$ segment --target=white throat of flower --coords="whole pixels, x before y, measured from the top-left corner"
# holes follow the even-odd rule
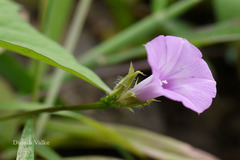
[[[160,80],[161,87],[162,86],[165,84],[168,84],[167,80]]]

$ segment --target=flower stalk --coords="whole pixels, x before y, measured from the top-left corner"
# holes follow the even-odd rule
[[[67,110],[87,110],[94,109],[98,110],[102,109],[117,108],[123,107],[128,108],[131,112],[132,110],[131,108],[149,104],[154,100],[139,101],[132,89],[132,85],[136,78],[138,74],[143,74],[142,72],[138,71],[135,72],[133,67],[131,63],[130,67],[129,72],[114,88],[110,93],[104,97],[100,99],[100,101],[94,103],[90,103],[75,105],[69,106],[49,107],[44,108],[25,112],[19,113],[14,114],[3,117],[0,117],[0,121],[8,120],[9,119],[16,118],[24,116],[42,114],[40,113],[48,112],[48,113]],[[133,86],[136,86],[136,82],[135,85]]]

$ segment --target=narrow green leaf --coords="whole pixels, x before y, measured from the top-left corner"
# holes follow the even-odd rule
[[[144,19],[143,20],[136,23],[124,30],[112,38],[102,43],[96,47],[92,49],[79,58],[80,62],[88,66],[93,67],[100,63],[101,65],[101,62],[103,55],[111,53],[123,47],[125,47],[138,41],[139,38],[142,38],[152,34],[153,33],[158,30],[163,23],[167,20],[176,17],[185,12],[192,7],[200,2],[199,0],[184,0],[179,2],[178,2],[165,9],[161,12],[157,12],[156,14],[153,14]]]
[[[215,23],[204,27],[195,28],[195,29],[191,28],[188,24],[181,21],[171,20],[165,22],[162,26],[162,27],[168,34],[186,38],[187,39],[193,44],[200,47],[201,46],[205,46],[218,43],[233,41],[240,40],[240,19],[235,19],[228,21]],[[98,64],[101,65],[110,65],[125,61],[131,59],[146,56],[146,52],[145,47],[142,46],[134,48],[125,51],[113,53],[108,55],[105,55],[102,59],[101,63]]]
[[[87,68],[81,65],[64,49],[54,42],[45,37],[36,31],[28,24],[21,19],[18,14],[18,8],[12,1],[6,0],[1,0],[0,3],[0,46],[9,50],[16,52],[25,56],[39,60],[67,71],[92,84],[97,87],[107,92],[111,91],[108,86],[93,72]]]
[[[43,33],[48,37],[55,41],[59,41],[61,39],[63,32],[66,27],[66,26],[68,23],[70,12],[74,1],[72,0],[60,0],[62,1],[56,0],[51,0],[52,2],[51,6],[47,8],[47,13],[45,13],[49,16],[46,16],[45,24],[43,29]]]
[[[215,13],[216,16],[219,21],[230,20],[230,19],[239,18],[240,16],[240,11],[239,7],[240,5],[240,1],[238,0],[213,0],[212,3],[213,1],[213,6]]]
[[[218,43],[222,42],[226,42],[240,40],[240,19],[235,19],[237,20],[233,20],[217,23],[201,28],[198,29],[194,31],[183,31],[177,35],[187,38],[191,43],[192,43],[197,46],[203,46]]]
[[[124,135],[125,138],[132,142],[133,145],[147,155],[155,159],[167,159],[188,160],[217,160],[219,159],[210,154],[193,147],[190,145],[186,143],[177,140],[173,138],[169,137],[139,128],[120,125],[110,125],[114,128],[119,132]]]
[[[191,43],[199,47],[225,42],[240,40],[240,19],[236,19],[234,20],[233,20],[222,22],[212,24],[205,27],[195,28],[196,29],[191,28],[188,24],[174,20],[166,21],[162,26],[166,33],[188,39]],[[103,57],[102,56],[101,62],[97,64],[100,65],[111,65],[126,61],[134,58],[145,57],[146,55],[146,51],[144,47],[143,46],[139,46],[125,51],[108,54]]]
[[[33,119],[32,117],[28,119],[25,125],[22,135],[21,140],[20,139],[17,155],[17,160],[34,160],[34,144],[33,123]]]
[[[44,145],[35,145],[35,152],[40,156],[46,160],[62,160],[62,157],[56,153],[53,149],[48,146]]]
[[[186,143],[182,142],[170,137],[159,134],[143,129],[122,125],[112,124],[107,126],[113,129],[116,133],[120,134],[123,138],[129,141],[135,147],[141,151],[144,155],[153,159],[160,159],[193,160],[219,160],[215,156],[198,149]],[[51,142],[60,145],[64,144],[65,140],[71,141],[71,137],[75,136],[73,137],[75,142],[77,137],[82,141],[87,141],[81,144],[81,147],[88,146],[89,143],[91,143],[93,147],[105,147],[105,143],[107,143],[110,139],[102,139],[100,131],[92,130],[90,126],[89,127],[78,123],[63,121],[51,120],[53,121],[48,122],[48,131],[54,132],[62,132],[66,134],[64,139],[55,141],[55,136],[52,136]],[[63,129],[67,126],[67,130]],[[102,145],[97,143],[102,142]],[[51,139],[51,136],[47,138]],[[96,142],[98,145],[94,145]]]

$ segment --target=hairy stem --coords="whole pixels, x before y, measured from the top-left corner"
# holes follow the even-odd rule
[[[24,116],[32,115],[36,115],[44,112],[48,112],[48,113],[60,111],[69,110],[81,110],[98,109],[105,109],[114,107],[106,103],[99,101],[100,102],[90,103],[83,104],[68,106],[50,107],[39,109],[31,111],[24,112],[10,115],[6,116],[0,117],[0,121],[2,121],[7,120]]]

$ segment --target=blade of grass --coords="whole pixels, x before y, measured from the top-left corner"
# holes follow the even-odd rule
[[[200,2],[199,0],[195,0],[187,1],[189,0],[186,0],[175,3],[168,8],[160,12],[153,14],[139,22],[129,27],[112,38],[102,43],[96,47],[92,49],[80,57],[79,56],[79,60],[81,63],[90,67],[93,67],[101,61],[103,55],[111,53],[121,48],[131,44],[140,38],[144,37],[153,33],[167,20],[175,17],[185,12],[192,7]]]
[[[33,117],[30,117],[27,121],[24,128],[21,139],[19,143],[18,151],[17,154],[17,160],[34,160],[34,150],[33,129]]]
[[[166,22],[163,26],[167,32],[176,36],[183,37],[187,39],[193,44],[197,46],[204,46],[213,44],[218,43],[231,41],[235,41],[240,39],[240,19],[233,19],[235,20],[223,21],[225,22],[220,22],[210,25],[192,30],[189,30],[189,28],[185,26],[184,28],[182,24],[177,23],[176,21],[172,21]],[[177,28],[181,28],[181,30],[179,29]]]
[[[71,54],[73,52],[79,38],[89,9],[92,1],[90,0],[81,0],[78,4],[76,12],[69,30],[69,32],[66,38],[66,40],[64,46]],[[45,102],[46,106],[50,106],[53,105],[59,92],[63,79],[65,74],[64,71],[57,69],[54,73],[53,80],[50,88],[48,93],[47,94]],[[47,114],[43,114],[45,115],[41,115],[41,116],[37,122],[36,138],[37,137],[38,139],[41,135],[44,129],[45,124],[48,120],[49,119],[49,115]]]
[[[62,1],[56,0],[50,0],[49,3],[47,11],[46,16],[43,15],[42,22],[43,33],[50,38],[55,41],[60,41],[62,36],[63,36],[64,31],[69,20],[69,16],[71,12],[70,13],[72,6],[73,8],[73,0],[60,0]],[[40,10],[44,10],[44,6],[43,9]],[[44,15],[44,12],[43,13]]]

